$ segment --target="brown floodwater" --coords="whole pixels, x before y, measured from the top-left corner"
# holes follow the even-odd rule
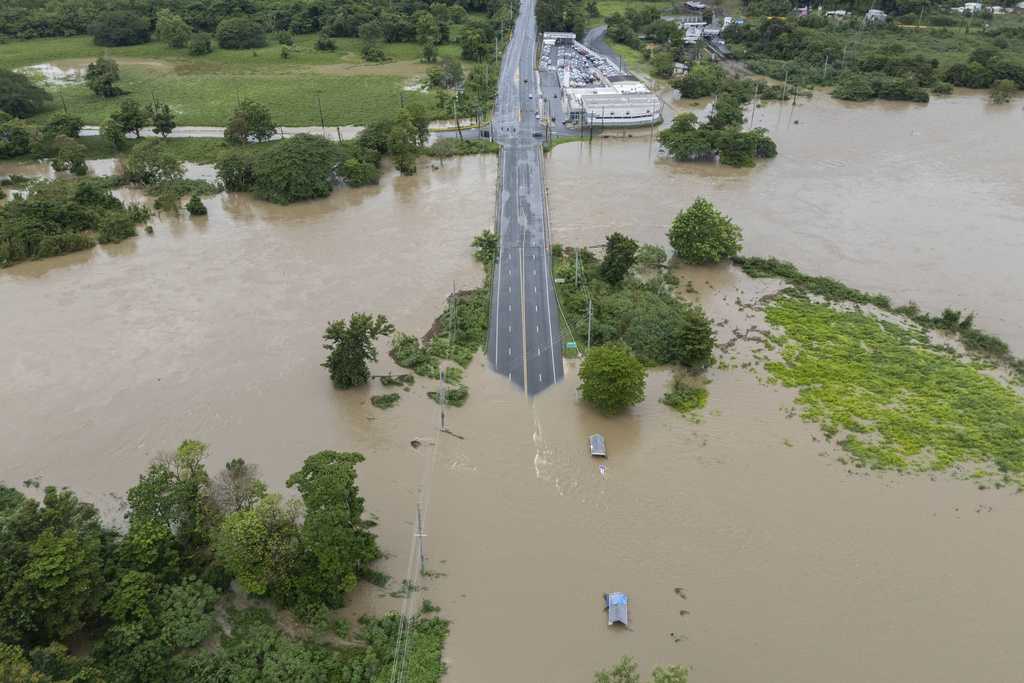
[[[612,138],[556,147],[546,167],[554,239],[572,244],[600,242],[610,230],[621,230],[646,241],[667,244],[665,233],[674,216],[698,195],[706,196],[744,228],[744,253],[788,259],[807,273],[833,276],[854,287],[889,294],[898,304],[910,300],[935,313],[948,306],[975,311],[978,326],[1003,337],[1019,353],[1024,353],[1024,271],[1019,262],[1024,246],[1024,113],[1020,102],[994,106],[978,95],[936,97],[927,105],[904,103],[844,103],[820,93],[793,106],[769,103],[755,112],[754,125],[766,127],[779,146],[779,156],[752,169],[736,169],[708,164],[680,164],[658,154],[657,144],[637,131],[630,140]]]
[[[1017,628],[1024,601],[1017,584],[1024,555],[1024,498],[948,479],[864,474],[845,465],[815,427],[790,416],[793,394],[738,366],[751,352],[741,341],[730,352],[738,361],[709,372],[710,401],[697,420],[684,419],[656,401],[670,380],[668,371],[650,372],[646,401],[621,418],[603,418],[575,400],[576,366],[568,362],[565,381],[529,403],[478,356],[466,374],[472,398],[447,416],[454,436],[437,434],[438,408],[424,396],[431,383],[419,381],[394,410],[379,411],[368,404],[381,387],[333,391],[323,368],[320,336],[327,321],[356,311],[385,312],[401,330],[422,334],[441,307],[446,292],[480,283],[468,242],[494,221],[495,158],[468,157],[406,179],[388,172],[379,187],[340,190],[324,201],[280,208],[234,194],[209,198],[207,218],[156,218],[154,235],[0,271],[2,382],[0,386],[0,479],[15,485],[28,478],[72,487],[110,513],[152,457],[191,437],[211,443],[211,470],[236,456],[259,464],[269,485],[279,489],[306,456],[324,448],[361,451],[360,484],[388,557],[382,568],[399,582],[406,573],[419,498],[424,502],[426,569],[437,573],[413,599],[430,598],[454,621],[446,652],[452,683],[584,682],[625,653],[639,658],[645,673],[654,665],[689,664],[695,681],[1009,681],[1024,667]],[[948,188],[915,182],[923,222],[910,224],[900,175],[856,223],[857,199],[899,163],[868,160],[880,147],[861,148],[851,133],[893,142],[888,154],[918,157],[914,174],[935,174],[956,144],[935,145],[930,157],[892,129],[913,125],[935,140],[949,127],[969,139],[972,125],[1019,135],[980,99],[953,98],[921,108],[853,108],[824,101],[798,108],[789,132],[777,134],[783,156],[750,172],[660,162],[643,141],[562,145],[548,163],[554,241],[591,245],[615,228],[662,243],[665,223],[699,191],[711,195],[746,227],[748,251],[786,257],[805,267],[927,304],[956,278],[984,324],[1011,337],[1023,321],[1008,300],[980,294],[998,262],[1024,253],[1009,220],[1022,198],[1010,187],[1012,149],[974,140],[1004,163],[978,161],[969,206],[1004,223],[985,222],[989,256],[972,260],[945,243],[958,228],[924,220],[950,201]],[[757,313],[735,304],[754,301],[772,286],[725,267],[682,270],[728,343],[734,330],[763,325]],[[795,134],[841,118],[849,124],[820,154],[844,162],[830,184],[785,156],[814,157]],[[600,594],[622,589],[631,597],[631,629],[608,629]],[[354,597],[351,613],[398,607],[383,591],[363,586]],[[604,474],[585,452],[586,436],[604,433],[611,453]],[[890,236],[893,230],[932,237],[924,252]],[[816,187],[814,203],[780,196],[805,185]],[[1001,275],[1009,297],[1017,296],[1020,274],[1011,268]],[[904,225],[878,222],[885,205],[903,215]],[[818,219],[832,214],[845,218],[838,226]]]

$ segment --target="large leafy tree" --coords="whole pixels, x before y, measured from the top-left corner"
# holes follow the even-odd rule
[[[591,349],[584,359],[580,371],[582,397],[603,412],[609,414],[618,412],[643,400],[646,377],[644,367],[625,344],[613,343]]]
[[[712,263],[738,255],[742,242],[742,231],[731,219],[719,212],[711,202],[699,196],[690,207],[676,216],[668,232],[669,240],[678,257],[689,263]]]
[[[264,150],[257,156],[253,165],[253,188],[258,197],[279,204],[284,204],[329,196],[332,190],[332,173],[340,160],[340,149],[337,144],[318,136],[301,134],[282,141],[271,149]]]
[[[176,126],[176,122],[172,111],[168,104],[155,102],[146,106],[146,112],[153,126],[153,132],[166,139]]]
[[[5,487],[0,487],[0,545],[4,550],[0,560],[0,640],[23,645],[44,644],[70,636],[95,617],[102,594],[104,563],[109,537],[101,527],[96,508],[81,501],[70,491],[47,487],[41,504]]]
[[[149,123],[149,118],[146,110],[134,99],[126,99],[120,103],[119,108],[111,115],[111,119],[121,130],[126,135],[131,132],[138,139],[141,135],[141,130]]]
[[[129,490],[127,517],[132,527],[143,522],[162,526],[173,536],[184,567],[200,570],[206,563],[212,517],[206,498],[209,477],[203,463],[207,456],[207,444],[193,440],[185,440],[174,453],[163,456],[150,466],[137,484]]]
[[[43,89],[35,85],[24,75],[8,70],[0,70],[0,112],[5,112],[16,117],[26,118],[41,112],[53,97]]]
[[[156,15],[156,24],[155,31],[157,40],[167,43],[170,48],[183,48],[188,46],[192,33],[191,27],[178,15],[167,9],[158,9]]]
[[[153,185],[182,179],[184,171],[182,162],[166,147],[166,143],[155,139],[148,139],[135,144],[124,163],[124,177],[130,182],[148,185]]]
[[[245,590],[254,595],[274,597],[281,604],[289,606],[296,601],[294,583],[303,551],[300,523],[301,505],[283,503],[280,495],[268,494],[251,506],[229,514],[219,527],[214,542],[214,550],[217,558]]]
[[[620,284],[636,260],[636,253],[639,247],[636,241],[616,231],[606,238],[606,247],[605,256],[600,266],[601,277],[610,284],[615,285]]]
[[[345,389],[364,384],[369,381],[370,371],[366,361],[377,361],[377,351],[374,345],[375,338],[392,334],[396,328],[382,315],[373,316],[363,313],[354,313],[348,321],[342,320],[330,322],[323,337],[325,341],[324,348],[330,352],[323,366],[328,368],[332,382],[336,388]]]
[[[88,64],[85,76],[86,86],[96,94],[102,97],[112,97],[122,94],[122,90],[115,85],[120,79],[118,64],[111,57],[99,57],[95,62]]]
[[[356,465],[365,459],[360,453],[328,451],[308,456],[300,470],[289,477],[286,484],[299,490],[305,509],[305,516],[302,531],[304,569],[302,573],[299,588],[306,600],[321,602],[331,607],[339,606],[345,594],[354,588],[360,575],[381,555],[375,536],[370,530],[374,525],[371,521],[363,519],[364,503],[356,483]]]

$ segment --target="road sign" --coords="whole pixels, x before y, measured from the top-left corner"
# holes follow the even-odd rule
[[[566,343],[566,348],[569,349],[573,350],[577,349],[577,345],[575,341],[570,341]]]

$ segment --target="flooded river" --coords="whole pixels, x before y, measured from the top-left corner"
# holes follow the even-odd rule
[[[0,395],[0,478],[13,485],[31,477],[73,488],[111,513],[151,457],[190,436],[211,443],[213,470],[234,456],[256,463],[275,489],[313,452],[326,448],[364,452],[359,481],[389,558],[383,569],[400,581],[405,572],[419,486],[427,501],[427,568],[440,574],[421,591],[454,620],[446,655],[453,683],[581,683],[625,653],[639,658],[645,673],[657,664],[689,664],[695,681],[1015,681],[1024,664],[1017,628],[1024,601],[1017,584],[1024,555],[1024,497],[977,489],[965,481],[851,473],[813,426],[788,417],[793,395],[740,368],[711,371],[710,399],[698,422],[684,419],[657,402],[670,376],[651,372],[646,401],[621,419],[605,419],[575,401],[576,367],[568,363],[566,381],[530,402],[477,358],[466,376],[472,398],[448,417],[454,436],[437,437],[437,411],[422,381],[390,412],[372,408],[367,399],[381,388],[334,392],[323,368],[320,336],[327,321],[356,311],[385,312],[402,331],[422,333],[441,306],[447,290],[477,285],[482,275],[471,259],[469,239],[494,221],[495,159],[472,157],[406,179],[388,173],[379,187],[337,191],[327,200],[290,207],[275,207],[235,194],[211,198],[206,219],[156,219],[154,236],[0,271],[0,349],[5,360]],[[785,113],[777,133],[781,157],[754,170],[727,170],[660,162],[642,141],[560,146],[547,166],[554,242],[594,244],[615,228],[658,243],[673,214],[700,192],[714,198],[746,228],[748,252],[789,258],[804,267],[935,308],[952,304],[975,309],[982,324],[1024,348],[1024,321],[1020,314],[1021,190],[1013,188],[1017,111],[989,110],[980,98],[954,98],[923,107],[849,107],[823,99]],[[734,300],[754,301],[767,285],[725,267],[684,270],[725,336],[741,316]],[[629,631],[606,628],[600,595],[612,589],[630,593],[633,622]],[[588,433],[604,433],[611,453],[604,476],[583,450]],[[396,607],[376,589],[362,588],[352,609]]]
[[[1019,263],[1024,247],[1024,113],[1020,100],[1011,105],[991,105],[980,95],[936,97],[926,106],[904,103],[844,103],[820,93],[794,107],[770,103],[756,112],[754,125],[768,128],[780,151],[778,158],[750,170],[679,163],[657,156],[657,142],[608,140],[556,147],[547,166],[553,238],[568,243],[597,244],[611,228],[667,245],[666,230],[673,217],[699,194],[707,197],[744,228],[744,253],[789,259],[806,272],[833,276],[855,287],[889,294],[898,304],[910,300],[935,313],[948,306],[975,311],[978,325],[1004,338],[1019,353],[1024,353],[1024,272]]]

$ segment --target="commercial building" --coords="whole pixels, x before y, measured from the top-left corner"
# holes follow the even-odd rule
[[[658,123],[662,117],[662,101],[645,84],[606,57],[580,44],[572,33],[544,33],[540,61],[540,69],[556,73],[558,80],[562,111],[567,118],[567,123],[583,128],[648,126]]]

